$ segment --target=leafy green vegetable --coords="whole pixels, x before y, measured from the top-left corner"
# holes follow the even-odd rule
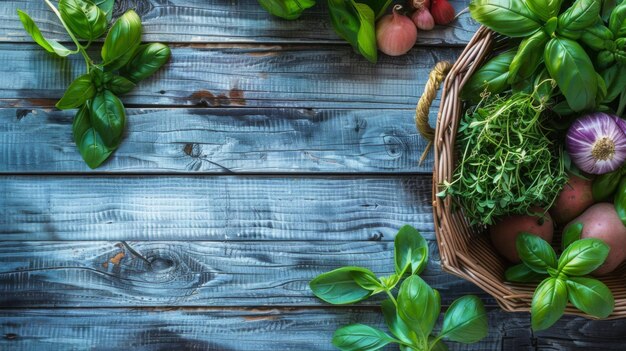
[[[89,57],[87,50],[93,41],[104,35],[113,11],[114,0],[59,0],[58,9],[48,0],[44,1],[57,16],[76,46],[76,50],[72,51],[55,41],[45,39],[32,19],[25,13],[18,9],[18,14],[26,30],[40,46],[47,51],[63,57],[72,54],[80,53],[84,58],[87,72],[74,80],[55,106],[60,109],[79,108],[75,116],[72,127],[72,136],[85,163],[92,169],[101,165],[119,146],[124,130],[126,117],[123,104],[117,96],[131,91],[139,80],[146,78],[165,64],[170,56],[169,48],[162,44],[154,43],[143,46],[138,50],[141,34],[141,22],[137,14],[131,10],[122,15],[113,25],[106,38],[101,53],[104,63],[96,63]],[[77,38],[88,40],[84,46]],[[136,81],[130,80],[119,74],[124,74]]]
[[[508,82],[511,84],[518,80],[524,80],[532,77],[537,68],[543,62],[543,51],[549,38],[547,34],[543,31],[539,31],[523,40],[520,44],[517,53],[510,64]]]
[[[570,246],[574,242],[580,239],[582,232],[583,227],[583,223],[577,222],[568,225],[563,231],[562,238],[562,248],[564,249]]]
[[[517,50],[508,50],[496,56],[488,61],[479,69],[474,73],[465,85],[460,96],[465,100],[469,100],[473,102],[478,102],[484,91],[493,94],[498,94],[502,92],[508,87],[509,71],[513,60],[517,53]]]
[[[486,98],[474,108],[468,110],[459,123],[457,145],[460,155],[460,159],[451,182],[441,184],[442,190],[437,196],[452,196],[464,211],[465,216],[474,224],[492,224],[496,217],[511,214],[529,214],[532,206],[551,206],[568,179],[564,166],[561,147],[556,144],[552,129],[548,129],[546,121],[549,117],[542,113],[548,104],[536,100],[532,93],[517,92],[509,96],[491,96]]]
[[[259,4],[267,11],[271,14],[278,17],[289,20],[294,20],[298,18],[302,15],[303,11],[315,5],[315,0],[258,0]]]
[[[371,271],[358,267],[343,267],[320,275],[310,282],[310,287],[313,293],[319,298],[331,304],[347,304],[361,301],[372,295],[372,290],[364,288],[355,281],[353,272],[364,272],[368,275]]]
[[[171,53],[170,49],[166,45],[159,43],[151,43],[139,47],[134,56],[126,66],[121,70],[122,74],[135,83],[140,81],[152,75],[159,69],[169,60]]]
[[[425,267],[428,260],[428,247],[425,240],[414,227],[406,225],[401,228],[396,237],[394,242],[395,246],[394,254],[395,256],[395,264],[396,274],[402,274],[408,266],[410,274],[414,275],[422,272]]]
[[[507,281],[521,283],[536,282],[540,282],[547,275],[545,274],[538,273],[530,268],[526,265],[524,263],[509,267],[505,272],[505,280]]]
[[[563,315],[568,299],[566,282],[560,279],[551,277],[545,280],[539,285],[534,294],[531,305],[531,322],[533,330],[537,331],[547,329],[557,321]]]
[[[610,290],[605,284],[598,280],[584,277],[572,277],[566,281],[568,289],[568,297],[574,306],[587,314],[600,318],[606,318],[611,314],[614,308],[615,304],[614,298]]]
[[[520,258],[528,268],[538,273],[547,273],[549,268],[557,268],[557,260],[555,251],[546,241],[537,236],[527,233],[522,233],[516,237],[516,248]]]
[[[403,226],[395,237],[394,245],[395,269],[397,273],[386,277],[377,278],[369,269],[357,267],[343,267],[320,275],[310,282],[311,289],[318,298],[333,304],[342,304],[358,302],[378,292],[384,292],[390,297],[381,303],[382,312],[387,326],[393,337],[378,329],[359,324],[348,325],[337,330],[333,338],[333,344],[341,350],[378,350],[390,343],[398,343],[401,351],[421,350],[444,351],[449,350],[443,339],[466,343],[477,342],[487,335],[487,318],[483,303],[476,296],[467,296],[457,299],[450,307],[444,317],[442,332],[438,336],[430,335],[440,314],[441,300],[438,292],[430,287],[426,282],[417,275],[424,268],[428,255],[428,247],[418,231],[409,226]],[[391,291],[408,270],[410,276],[402,282],[396,299]]]
[[[547,21],[552,18],[558,15],[561,6],[562,0],[527,0],[526,3],[527,7],[537,16],[543,21]]]
[[[91,113],[91,122],[94,128],[100,135],[106,146],[110,148],[115,148],[119,145],[125,127],[126,117],[124,107],[122,103],[112,92],[106,90],[101,93],[96,95],[93,99],[90,109]]]
[[[376,37],[374,27],[374,20],[375,16],[372,9],[368,6],[364,4],[358,3],[353,0],[328,0],[329,13],[334,30],[356,50],[374,64],[377,60],[377,54]]]
[[[597,75],[590,59],[585,51],[577,42],[567,39],[554,38],[547,43],[544,59],[548,70],[551,76],[555,79],[558,86],[565,97],[570,107],[577,112],[593,108],[595,106],[598,83],[597,82]],[[585,84],[580,84],[580,82],[585,82]]]
[[[485,310],[481,300],[477,297],[472,295],[468,295],[455,300],[445,314],[443,323],[443,327],[440,335],[451,340],[464,343],[474,343],[486,337],[488,332],[488,324]]]
[[[30,34],[34,41],[47,51],[55,54],[61,57],[65,57],[69,55],[75,53],[68,49],[63,45],[52,39],[46,39],[41,33],[38,27],[31,18],[28,14],[20,10],[17,10],[20,19],[27,33]]]
[[[140,17],[132,10],[130,10],[116,20],[109,32],[102,47],[101,54],[105,67],[109,72],[120,68],[127,64],[133,56],[141,41],[142,27]]]
[[[535,291],[531,305],[531,321],[533,330],[542,330],[550,327],[562,316],[568,300],[575,306],[586,313],[603,318],[611,314],[614,308],[614,297],[606,285],[599,281],[585,276],[601,266],[607,258],[609,247],[601,240],[592,238],[578,239],[582,230],[582,224],[574,223],[566,228],[564,235],[564,245],[565,249],[557,262],[552,262],[552,252],[547,254],[549,244],[539,237],[528,234],[519,235],[524,239],[517,239],[517,247],[522,263],[508,269],[505,275],[507,280],[520,282],[534,281],[531,271],[538,271],[537,267],[548,267],[540,270],[550,275],[541,282]],[[529,252],[535,253],[528,256]]]
[[[538,15],[532,12],[527,6],[525,1],[513,0],[472,0],[469,5],[469,9],[472,16],[476,21],[497,32],[512,37],[523,37],[531,35],[542,27],[542,22]]]
[[[108,23],[105,12],[90,0],[60,0],[58,7],[62,18],[69,28],[77,37],[92,41],[100,37],[106,32]]]
[[[338,329],[335,333],[332,341],[333,345],[342,350],[349,351],[373,351],[378,350],[395,340],[381,330],[362,324],[352,324]]]
[[[56,103],[56,107],[62,110],[68,109],[77,108],[84,104],[88,100],[94,97],[96,93],[96,89],[91,80],[91,76],[88,74],[84,74],[73,81],[70,85],[61,99]]]
[[[596,23],[600,13],[600,2],[596,0],[576,0],[568,9],[558,16],[558,28],[562,30],[565,29],[569,31],[577,31],[582,30]]]

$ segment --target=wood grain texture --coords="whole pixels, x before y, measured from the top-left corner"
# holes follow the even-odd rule
[[[414,110],[387,110],[383,113],[373,110],[237,109],[127,109],[127,134],[120,148],[109,161],[95,171],[90,171],[82,159],[72,139],[72,122],[75,111],[60,111],[45,109],[8,109],[0,109],[0,173],[75,173],[79,172],[102,173],[215,173],[219,174],[264,173],[399,173],[431,172],[433,153],[420,167],[419,159],[427,143],[417,133],[413,119]]]
[[[0,348],[10,350],[96,350],[129,349],[146,351],[177,350],[211,350],[216,351],[245,350],[270,350],[317,351],[336,350],[331,344],[332,335],[337,328],[352,323],[361,323],[387,330],[378,309],[336,308],[298,309],[287,308],[221,309],[202,308],[198,309],[72,309],[0,310]],[[479,343],[469,345],[447,342],[450,350],[482,351],[537,351],[560,350],[623,350],[623,332],[626,327],[626,321],[592,321],[581,318],[565,317],[549,330],[534,334],[530,331],[529,314],[511,314],[492,309],[488,311],[489,335]],[[392,346],[384,350],[398,350]]]
[[[394,273],[392,242],[307,242],[303,241],[283,242],[188,242],[180,241],[158,242],[133,241],[127,242],[0,242],[0,308],[33,307],[64,307],[209,306],[320,306],[323,302],[314,297],[307,283],[319,274],[344,266],[353,265],[367,267],[383,277]],[[441,271],[435,242],[430,240],[429,245],[432,258],[422,277],[441,292],[443,305],[448,305],[455,299],[468,293],[479,294],[480,290],[472,284],[455,278]],[[381,295],[360,303],[360,305],[375,305],[386,297]],[[494,299],[486,299],[488,304],[495,305]]]
[[[414,109],[431,69],[440,60],[454,61],[461,49],[443,48],[435,50],[419,48],[404,56],[382,58],[378,64],[372,65],[347,47],[333,46],[274,46],[211,44],[173,46],[171,61],[152,77],[139,83],[136,89],[121,98],[125,103],[137,105],[165,105],[211,107],[267,107],[336,108]],[[0,66],[0,76],[12,78],[0,80],[0,107],[25,106],[53,106],[74,78],[85,72],[83,59],[75,56],[65,60],[53,57],[34,44],[0,44],[0,60],[12,63]],[[432,120],[439,102],[434,102]]]
[[[332,29],[327,9],[326,1],[318,1],[319,5],[309,10],[297,21],[287,21],[272,17],[260,7],[256,0],[221,1],[217,0],[171,0],[167,1],[151,0],[123,0],[116,2],[115,16],[119,15],[128,9],[133,9],[141,16],[144,27],[144,40],[151,41],[182,42],[250,42],[254,43],[273,42],[283,42],[344,43]],[[34,1],[4,0],[0,9],[0,41],[22,42],[31,40],[24,30],[16,14],[18,8],[27,12],[40,26],[42,33],[47,37],[65,41],[69,40],[58,20],[42,1]],[[447,26],[438,26],[434,31],[421,31],[418,40],[418,45],[462,45],[468,42],[478,26],[467,14],[462,14],[458,20]],[[450,0],[451,4],[459,11],[467,6],[468,0]]]
[[[0,178],[0,236],[2,240],[262,240],[392,240],[393,236],[402,225],[411,224],[421,231],[426,238],[434,239],[429,176],[377,177],[283,177],[233,176],[213,177],[171,176],[151,177],[141,176],[109,177],[75,176],[50,177],[42,176],[7,176]]]

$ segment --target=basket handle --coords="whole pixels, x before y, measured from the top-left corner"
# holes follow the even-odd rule
[[[452,66],[448,61],[439,61],[434,67],[429,74],[429,78],[425,86],[424,91],[417,104],[416,108],[415,121],[417,129],[422,136],[429,141],[420,159],[419,164],[422,164],[434,142],[435,136],[435,129],[429,125],[429,112],[432,102],[436,98],[438,89]]]

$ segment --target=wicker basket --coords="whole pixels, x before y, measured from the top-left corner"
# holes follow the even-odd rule
[[[433,206],[435,230],[441,257],[442,266],[444,270],[474,283],[492,296],[504,310],[512,312],[530,312],[531,298],[537,284],[514,284],[503,281],[504,271],[510,264],[496,253],[487,235],[480,229],[471,227],[461,211],[453,209],[451,198],[437,198],[438,186],[445,180],[451,181],[456,164],[455,146],[458,124],[461,116],[462,106],[459,94],[466,81],[491,53],[496,42],[496,34],[482,26],[476,33],[456,62],[449,71],[444,83],[436,130],[430,132],[434,137]],[[615,310],[609,318],[617,318],[626,317],[626,281],[625,266],[623,263],[617,271],[601,279],[613,292],[615,299]],[[593,318],[570,306],[565,313]],[[437,88],[440,82],[435,82]]]

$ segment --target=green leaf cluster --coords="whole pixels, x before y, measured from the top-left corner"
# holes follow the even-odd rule
[[[465,216],[475,225],[492,224],[496,217],[513,214],[531,214],[531,206],[543,206],[550,207],[567,181],[567,177],[562,149],[553,136],[554,131],[547,127],[546,116],[543,112],[547,106],[538,95],[544,85],[551,88],[551,84],[543,84],[533,93],[518,92],[511,95],[491,95],[486,97],[475,107],[467,110],[459,124],[457,142],[460,158],[452,180],[441,185],[440,197],[451,196],[464,211]],[[496,79],[502,81],[507,77],[501,77]],[[507,65],[504,61],[496,65]]]
[[[338,35],[352,45],[355,50],[374,64],[377,60],[377,51],[375,27],[375,20],[383,15],[392,1],[390,0],[328,0],[329,13],[332,26]],[[314,0],[258,0],[261,6],[271,14],[289,20],[294,20],[298,18],[302,15],[303,11],[312,7],[316,4]]]
[[[608,45],[612,48],[617,47],[612,40],[619,31],[622,25],[614,24],[614,30],[605,29],[600,15],[602,10],[601,1],[595,0],[577,0],[563,7],[563,0],[472,0],[469,7],[471,15],[480,23],[503,35],[515,38],[523,38],[515,51],[512,59],[509,52],[492,59],[493,62],[478,70],[464,91],[464,96],[478,96],[485,90],[494,93],[498,93],[510,87],[514,90],[532,90],[536,78],[545,70],[555,82],[566,102],[568,113],[591,110],[609,101],[614,89],[596,60],[595,65],[590,55]],[[607,66],[622,54],[613,55],[603,54]],[[619,22],[618,15],[620,4],[611,14],[614,22]],[[504,61],[508,63],[508,68],[496,63]],[[506,76],[506,84],[499,77]]]
[[[335,333],[332,342],[339,349],[348,351],[379,350],[392,343],[399,344],[401,350],[427,351],[432,350],[448,350],[443,339],[464,343],[474,343],[487,336],[487,317],[482,301],[475,296],[465,296],[458,299],[449,307],[444,316],[441,332],[435,337],[432,333],[441,311],[441,300],[438,291],[430,287],[419,275],[426,266],[428,259],[428,246],[425,240],[415,228],[407,225],[402,227],[396,235],[394,243],[394,259],[395,273],[389,276],[378,277],[369,269],[358,267],[343,267],[320,275],[310,282],[310,288],[317,297],[331,304],[349,304],[358,302],[380,293],[386,293],[388,297],[381,305],[384,318],[391,335],[382,330],[361,324],[351,324],[338,329]],[[400,283],[396,298],[393,292]]]
[[[76,50],[71,50],[56,41],[44,37],[33,20],[24,12],[18,9],[18,14],[26,30],[36,42],[47,51],[62,57],[80,53],[86,61],[86,73],[78,77],[72,82],[56,105],[60,110],[78,108],[73,122],[72,135],[84,161],[92,169],[101,165],[119,146],[122,140],[126,123],[126,115],[124,106],[118,96],[127,93],[136,87],[137,83],[153,74],[169,60],[170,50],[166,45],[158,43],[141,45],[142,27],[140,17],[131,9],[120,17],[109,27],[114,4],[114,0],[60,0],[57,8],[48,0],[44,0],[57,16],[76,46]],[[108,30],[101,52],[101,63],[96,64],[86,52],[91,43],[106,34]]]
[[[504,273],[507,281],[524,283],[541,281],[534,293],[531,306],[531,323],[533,330],[541,330],[549,328],[562,316],[568,302],[587,314],[601,318],[609,316],[613,311],[615,303],[610,289],[599,280],[586,276],[604,263],[609,252],[609,247],[601,240],[593,238],[579,239],[583,228],[582,222],[568,226],[563,238],[564,251],[558,259],[554,250],[548,243],[539,237],[528,233],[523,233],[518,236],[516,242],[516,248],[523,263],[511,267]]]

